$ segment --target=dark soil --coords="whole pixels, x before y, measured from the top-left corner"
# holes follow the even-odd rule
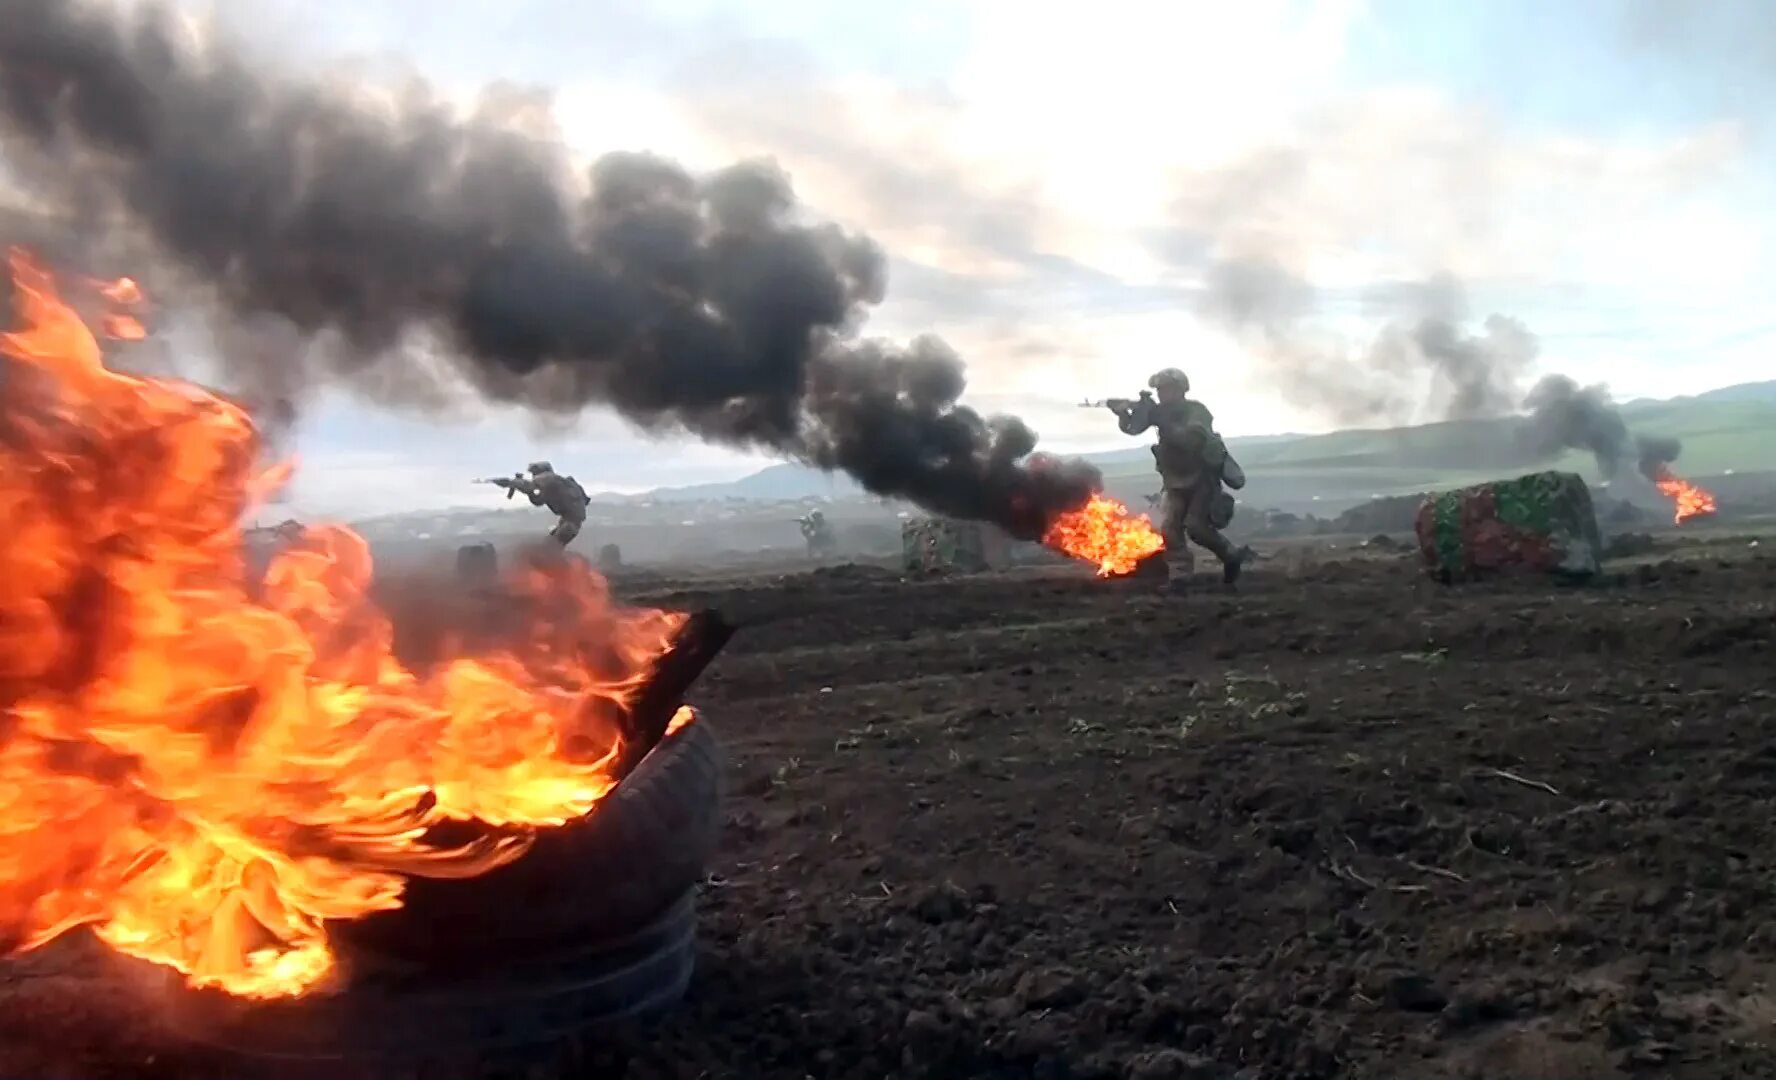
[[[1447,1078],[1578,1080],[1635,1075],[1681,1078],[1776,1077],[1776,561],[1739,545],[1636,568],[1587,589],[1528,582],[1438,588],[1400,556],[1252,571],[1233,595],[1199,575],[1190,591],[1062,573],[903,581],[881,571],[824,572],[661,598],[754,618],[696,689],[733,754],[728,833],[704,897],[705,961],[684,1009],[659,1029],[619,1043],[570,1047],[526,1077],[630,1077]],[[223,1076],[129,1027],[129,1050],[0,1005],[1,1076]]]

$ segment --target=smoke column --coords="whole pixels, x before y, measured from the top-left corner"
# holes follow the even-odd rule
[[[1197,313],[1252,344],[1254,357],[1272,371],[1279,393],[1343,424],[1405,423],[1422,418],[1428,389],[1432,411],[1439,419],[1462,420],[1508,416],[1517,404],[1523,376],[1540,353],[1539,339],[1523,322],[1498,314],[1488,315],[1478,333],[1464,329],[1468,308],[1461,284],[1447,274],[1393,289],[1372,299],[1391,314],[1372,341],[1360,346],[1315,326],[1324,301],[1312,283],[1272,259],[1255,257],[1217,260],[1207,267]]]
[[[1662,479],[1668,465],[1679,457],[1682,442],[1672,437],[1633,435],[1603,385],[1582,387],[1568,376],[1553,374],[1540,379],[1523,402],[1528,414],[1523,427],[1532,452],[1548,456],[1570,448],[1593,453],[1604,480],[1615,480],[1624,462],[1631,462],[1648,481]]]
[[[461,120],[419,84],[380,102],[369,87],[279,79],[217,41],[199,40],[164,7],[58,0],[5,0],[0,25],[0,152],[41,204],[138,240],[184,277],[203,283],[228,321],[276,315],[319,346],[298,357],[282,349],[228,361],[251,397],[256,384],[290,386],[293,365],[314,364],[312,376],[372,382],[380,399],[421,409],[439,397],[438,353],[485,398],[563,415],[606,404],[643,428],[769,452],[851,475],[874,494],[904,497],[938,513],[993,521],[1019,536],[1037,537],[1054,514],[1080,504],[1101,481],[1089,463],[1034,456],[1035,434],[1015,417],[984,417],[957,403],[965,384],[961,360],[935,337],[900,346],[857,338],[856,329],[885,292],[885,257],[869,239],[803,220],[786,177],[771,164],[743,163],[702,178],[648,154],[609,153],[578,176],[564,144],[536,122],[545,111],[535,96],[496,87],[473,116]]]

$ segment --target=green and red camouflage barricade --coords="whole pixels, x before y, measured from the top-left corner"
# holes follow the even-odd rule
[[[903,566],[909,572],[931,573],[938,572],[981,572],[1004,565],[1007,560],[1008,546],[1004,534],[980,523],[936,518],[905,521],[902,526]]]
[[[1436,579],[1448,582],[1472,580],[1501,572],[1528,571],[1566,577],[1586,577],[1601,569],[1602,547],[1590,493],[1580,475],[1549,470],[1509,480],[1494,481],[1427,497],[1418,510],[1415,530],[1426,569]]]

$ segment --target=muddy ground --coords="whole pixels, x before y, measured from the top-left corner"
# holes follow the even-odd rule
[[[1655,556],[1587,589],[1525,581],[1452,589],[1425,583],[1401,557],[1263,563],[1232,596],[1205,578],[1184,596],[1060,571],[903,582],[884,570],[840,569],[655,594],[667,602],[781,617],[746,630],[700,684],[697,699],[732,750],[729,830],[704,900],[705,960],[683,1011],[645,1039],[569,1049],[528,1077],[1433,1078],[1776,1077],[1776,560],[1740,539]],[[199,1075],[201,1060],[135,1037],[129,1050],[99,1049],[56,1025],[0,1019],[5,1077]]]

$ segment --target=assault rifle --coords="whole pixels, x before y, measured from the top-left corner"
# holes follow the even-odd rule
[[[479,478],[471,482],[477,484],[489,484],[504,488],[506,492],[506,497],[509,501],[516,491],[521,490],[527,481],[524,473],[520,472],[510,477]]]
[[[1151,390],[1142,390],[1136,398],[1112,398],[1093,401],[1088,399],[1079,403],[1082,408],[1107,408],[1117,415],[1120,429],[1131,435],[1139,434],[1150,426],[1152,410],[1157,404]]]

